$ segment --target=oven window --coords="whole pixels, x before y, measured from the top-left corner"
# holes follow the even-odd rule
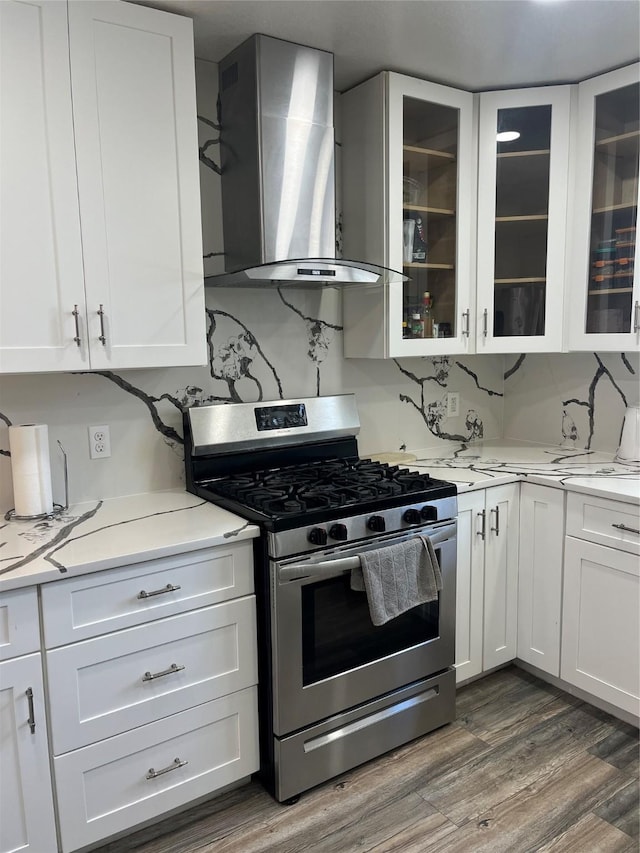
[[[439,636],[438,614],[439,610],[438,601],[418,606],[380,626],[374,626],[371,620],[366,593],[351,591],[350,586],[350,574],[346,573],[338,577],[302,586],[303,684],[308,685],[405,649]]]

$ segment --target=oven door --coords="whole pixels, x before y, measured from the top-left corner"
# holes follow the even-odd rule
[[[272,599],[273,711],[274,733],[281,736],[446,669],[454,663],[455,626],[456,521],[447,522],[388,535],[371,540],[270,564]],[[351,568],[359,564],[358,554],[401,542],[417,535],[430,536],[442,573],[442,588],[436,601],[421,605],[376,628],[371,621],[366,593],[352,591],[350,587]]]

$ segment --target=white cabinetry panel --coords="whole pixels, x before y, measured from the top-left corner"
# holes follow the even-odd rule
[[[0,853],[14,853],[20,851],[35,853],[53,853],[57,849],[46,728],[43,684],[41,668],[41,657],[38,653],[0,663],[0,739],[2,750],[0,764]],[[27,694],[29,688],[32,692],[34,731],[30,728],[29,722],[31,711]]]
[[[635,554],[640,554],[640,507],[634,504],[570,492],[567,502],[567,535],[609,546]]]
[[[567,537],[565,551],[561,678],[637,716],[640,711],[640,633],[638,614],[638,605],[640,593],[640,567],[636,556],[619,550]]]
[[[564,531],[564,494],[562,490],[522,482],[520,498],[521,523],[519,548],[518,599],[518,634],[517,657],[557,677],[560,673],[560,636]]]
[[[38,614],[37,591],[34,587],[0,593],[0,660],[4,660],[40,650],[39,618]]]
[[[241,689],[257,683],[256,652],[255,597],[248,596],[200,610],[157,621],[47,652],[53,752],[57,755]]]
[[[258,766],[257,719],[256,688],[252,687],[194,708],[54,759],[54,764],[63,850],[71,851],[143,822],[251,774]]]
[[[192,24],[190,20],[126,3],[70,1],[69,6],[70,50],[79,193],[85,265],[85,280],[92,368],[167,366],[205,362],[201,235]],[[102,330],[98,309],[103,305],[105,345],[100,345]]]
[[[485,491],[475,491],[458,495],[457,538],[456,612],[456,643],[455,664],[457,681],[463,681],[482,672],[483,622],[484,586],[484,541],[482,537],[483,523],[485,516]]]
[[[42,590],[45,643],[50,648],[141,624],[150,620],[173,615],[252,593],[254,589],[251,542],[242,542],[144,562],[45,585]]]
[[[43,370],[73,370],[88,366],[88,352],[75,344],[74,304],[79,305],[79,328],[84,328],[84,282],[76,179],[66,11],[64,4],[41,0],[0,2],[0,202],[2,209],[0,224],[0,372],[22,372]]]

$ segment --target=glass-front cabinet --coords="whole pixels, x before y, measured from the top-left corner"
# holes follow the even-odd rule
[[[575,222],[571,276],[572,300],[570,336],[570,349],[601,349],[640,350],[640,283],[635,263],[637,213],[639,196],[640,106],[640,65],[636,64],[584,82],[578,85],[578,133]]]
[[[562,347],[570,125],[571,90],[568,86],[484,93],[480,95],[478,192],[476,352],[512,352],[559,351]]]
[[[342,95],[342,190],[344,221],[344,257],[376,262],[405,273],[405,283],[371,288],[347,288],[343,295],[346,357],[389,357],[472,352],[472,252],[475,217],[475,154],[473,144],[473,97],[470,93],[385,71]]]

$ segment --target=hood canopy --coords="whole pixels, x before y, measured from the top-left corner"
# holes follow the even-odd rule
[[[263,35],[253,35],[219,63],[221,174],[225,273],[205,277],[205,286],[269,286],[316,287],[376,284],[407,280],[403,274],[370,263],[336,258],[333,92],[333,54]]]

